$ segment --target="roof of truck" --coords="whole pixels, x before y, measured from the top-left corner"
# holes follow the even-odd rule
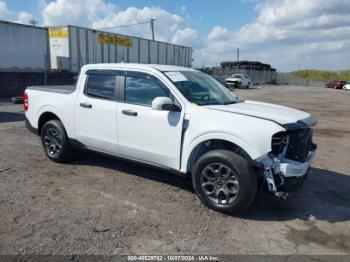
[[[130,69],[155,69],[161,71],[195,71],[195,70],[191,68],[178,66],[170,65],[150,64],[146,64],[126,63],[102,63],[100,64],[90,64],[83,66],[86,68],[92,69],[109,68],[113,67],[117,68]]]

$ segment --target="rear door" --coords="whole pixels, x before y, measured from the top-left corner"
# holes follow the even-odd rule
[[[178,112],[163,111],[153,110],[151,106],[153,99],[157,97],[169,97],[175,99],[172,95],[168,87],[155,77],[144,73],[126,72],[123,80],[124,84],[120,97],[120,100],[117,111],[118,125],[118,145],[121,155],[132,158],[175,169],[179,169],[182,130],[184,111]]]
[[[117,79],[120,74],[120,71],[110,70],[88,70],[86,73],[85,87],[80,89],[80,93],[77,97],[75,113],[75,118],[76,136],[79,142],[90,148],[101,150],[106,152],[115,153],[119,152],[117,144],[117,104],[116,100],[117,96]]]

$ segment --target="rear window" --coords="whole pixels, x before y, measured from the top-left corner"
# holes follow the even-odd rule
[[[115,94],[116,76],[112,75],[90,74],[88,77],[88,79],[86,87],[86,92],[85,90],[86,95],[97,98],[107,99],[110,100],[115,100]]]

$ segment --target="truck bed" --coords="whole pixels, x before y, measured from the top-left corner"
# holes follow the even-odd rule
[[[66,94],[70,94],[74,92],[76,88],[76,86],[74,85],[44,85],[42,86],[31,86],[27,87],[27,89],[41,91],[46,92],[57,93]]]

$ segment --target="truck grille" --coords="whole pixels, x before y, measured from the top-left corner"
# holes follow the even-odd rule
[[[286,156],[289,160],[290,159],[302,162],[306,161],[308,157],[309,151],[313,149],[312,136],[313,133],[311,128],[303,128],[305,129],[300,129],[292,130],[288,132],[289,136],[289,144],[286,152]]]

